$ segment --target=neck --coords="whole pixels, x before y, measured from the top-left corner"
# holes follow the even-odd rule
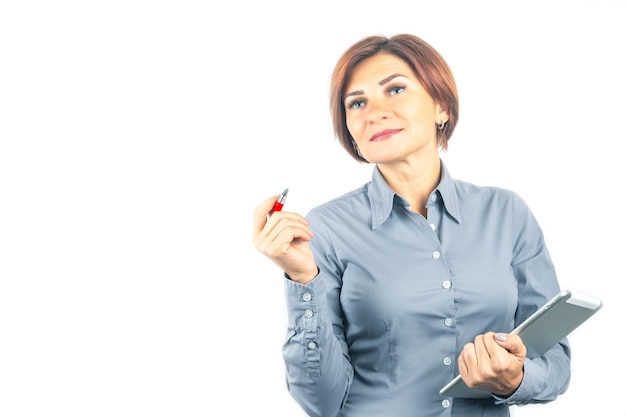
[[[387,165],[379,164],[378,167],[383,177],[392,190],[409,202],[412,210],[426,217],[427,212],[426,208],[426,204],[431,193],[439,183],[441,174],[441,162],[437,153],[436,157],[424,158],[409,165],[397,166],[399,165]]]

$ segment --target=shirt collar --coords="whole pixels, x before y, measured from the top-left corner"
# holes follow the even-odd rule
[[[442,198],[445,208],[449,215],[453,217],[458,223],[461,223],[461,217],[459,200],[456,188],[456,181],[452,178],[442,160],[441,163],[441,177],[439,185],[436,188],[439,192]]]
[[[388,218],[391,212],[396,194],[388,185],[377,167],[373,170],[372,179],[368,188],[368,193],[372,215],[372,229],[375,229],[384,223]],[[439,183],[433,192],[441,195],[445,209],[457,222],[461,223],[461,217],[458,197],[455,186],[455,181],[450,175],[442,160],[441,162],[441,178]],[[402,197],[398,196],[399,202]]]

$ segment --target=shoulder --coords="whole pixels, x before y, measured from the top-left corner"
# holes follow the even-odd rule
[[[350,212],[350,208],[354,209],[361,208],[365,205],[369,205],[368,191],[370,182],[369,182],[357,188],[333,198],[312,208],[307,215],[308,218],[312,218],[322,216],[333,216],[344,215]]]
[[[474,213],[478,216],[495,216],[500,217],[502,216],[513,219],[526,217],[531,214],[530,208],[521,195],[514,190],[502,187],[490,185],[478,185],[465,181],[455,180],[455,188],[458,205],[466,216],[469,213]]]
[[[336,245],[348,236],[353,236],[358,231],[362,231],[371,224],[371,212],[368,195],[368,186],[367,184],[313,207],[306,215],[311,230],[316,237],[310,241],[313,249],[324,254],[334,253]]]
[[[459,180],[454,180],[455,188],[460,199],[470,199],[475,198],[488,201],[495,201],[508,202],[517,205],[526,205],[524,200],[516,191],[506,188],[490,185],[479,185],[465,181]]]

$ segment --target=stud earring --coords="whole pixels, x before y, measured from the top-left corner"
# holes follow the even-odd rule
[[[438,124],[438,129],[441,130],[443,130],[444,129],[447,122],[448,121],[443,121],[439,126]]]

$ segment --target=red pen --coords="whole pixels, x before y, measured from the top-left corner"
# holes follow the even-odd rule
[[[269,213],[270,214],[277,211],[281,211],[284,205],[284,204],[289,188],[286,188],[279,196],[272,209]]]

